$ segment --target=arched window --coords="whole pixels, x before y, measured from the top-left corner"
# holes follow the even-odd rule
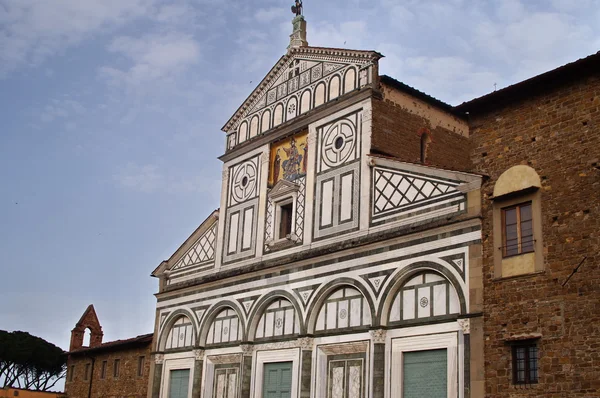
[[[396,322],[411,321],[419,319],[432,318],[460,313],[460,301],[457,293],[453,285],[445,278],[438,274],[430,272],[425,272],[414,277],[404,284],[397,293],[391,307],[389,315],[389,323],[392,324]]]
[[[91,332],[90,328],[86,328],[84,332],[83,345],[85,347],[90,347],[91,337]]]
[[[230,308],[226,308],[219,312],[212,322],[207,334],[206,343],[207,345],[226,344],[241,341],[242,337],[242,328],[237,312]]]
[[[300,333],[299,319],[294,307],[289,300],[281,298],[274,301],[267,307],[261,316],[255,335],[257,339],[288,336],[292,336]]]
[[[339,329],[366,326],[371,324],[371,312],[367,301],[360,291],[352,287],[343,287],[332,293],[325,301],[320,309],[315,327],[315,331],[326,331]]]
[[[165,350],[185,348],[186,347],[191,347],[195,345],[195,335],[193,325],[190,319],[185,316],[180,316],[173,324],[165,342]]]

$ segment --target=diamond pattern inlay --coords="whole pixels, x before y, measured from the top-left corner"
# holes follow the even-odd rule
[[[374,169],[375,190],[374,195],[374,215],[420,202],[452,193],[456,192],[455,185],[433,180],[428,180],[409,175],[382,169]]]
[[[211,228],[204,233],[188,251],[183,256],[172,269],[175,270],[196,264],[214,260],[217,222]]]

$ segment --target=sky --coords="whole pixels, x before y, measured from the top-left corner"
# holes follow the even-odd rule
[[[71,330],[89,303],[95,306],[107,341],[152,332],[157,281],[149,276],[153,269],[171,254],[219,204],[221,162],[216,158],[224,152],[225,134],[219,130],[287,49],[292,26],[291,0],[0,0],[0,251],[3,261],[0,274],[0,330],[25,330],[68,350]],[[380,51],[385,57],[380,62],[380,71],[452,105],[456,105],[591,54],[600,50],[600,0],[476,0],[305,0],[309,45]]]

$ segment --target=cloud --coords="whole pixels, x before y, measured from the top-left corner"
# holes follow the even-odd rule
[[[121,25],[127,22],[151,14],[154,0],[105,0],[99,1],[65,0],[40,1],[34,0],[0,0],[0,70],[0,78],[5,77],[11,72],[20,67],[38,65],[48,57],[59,53],[72,46],[107,28]]]
[[[52,99],[49,104],[44,107],[40,114],[40,120],[43,122],[48,123],[53,121],[57,119],[64,119],[70,116],[79,115],[83,114],[87,109],[79,102],[71,99]]]
[[[200,47],[191,35],[175,32],[164,35],[152,34],[139,38],[129,37],[119,37],[113,40],[107,49],[111,52],[124,56],[131,66],[120,68],[112,66],[104,66],[100,68],[100,73],[116,84],[124,83],[131,86],[137,86],[163,79],[168,79],[176,76],[198,61],[200,57]]]
[[[272,7],[270,8],[265,8],[257,10],[254,15],[256,21],[260,23],[269,23],[275,20],[283,20],[284,16],[289,15],[285,11],[284,7]]]

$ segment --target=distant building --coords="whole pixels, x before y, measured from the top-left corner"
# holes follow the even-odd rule
[[[220,209],[213,212],[170,258],[159,265],[152,274],[159,279],[149,397],[258,398],[267,397],[332,398],[598,397],[600,333],[600,53],[454,108],[377,71],[381,54],[371,51],[308,47],[304,17],[296,16],[289,49],[223,127],[226,137]]]
[[[133,338],[102,343],[103,332],[93,305],[89,305],[72,332],[70,347],[68,354],[65,394],[71,398],[101,398],[118,397],[137,398],[146,397],[147,393],[151,345],[153,334],[142,335]],[[90,330],[90,341],[89,346],[83,346],[85,330]]]
[[[23,389],[15,388],[0,388],[0,398],[16,398],[14,397],[23,398],[60,398],[65,397],[65,394],[60,392],[53,392],[49,391],[45,392],[41,391],[35,391]]]

